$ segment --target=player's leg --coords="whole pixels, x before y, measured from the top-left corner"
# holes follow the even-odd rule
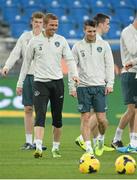
[[[94,110],[96,113],[96,115],[98,123],[98,131],[99,129],[98,141],[97,145],[95,149],[95,154],[99,156],[103,154],[104,148],[104,135],[108,124],[106,116],[106,112],[105,112],[107,108],[106,101],[105,91],[105,87],[101,86],[97,86],[95,92],[96,92],[95,97],[93,102],[94,106]]]
[[[127,124],[130,122],[130,137],[132,136],[133,128],[133,124],[132,124],[135,114],[135,106],[136,88],[137,88],[136,86],[135,73],[122,73],[121,78],[121,82],[122,92],[124,99],[124,104],[127,105],[127,110],[124,114],[120,120],[120,122],[116,130],[114,138],[112,142],[111,146],[115,148],[122,147],[123,147],[122,138],[123,131]]]
[[[52,92],[50,96],[51,110],[52,116],[53,122],[52,120],[53,130],[53,139],[52,154],[54,158],[58,158],[61,157],[60,148],[60,143],[62,127],[62,113],[64,98],[64,84],[63,79],[59,79],[61,80],[56,80],[52,82]]]
[[[93,131],[92,130],[93,140],[93,148],[95,149],[98,144],[98,140],[100,136],[98,128],[98,124],[96,116],[94,116],[94,121],[96,121],[97,122],[95,127]],[[111,147],[107,146],[104,142],[104,151],[109,152],[116,150],[115,149]]]
[[[131,136],[130,137],[130,143],[131,147],[136,148],[137,151],[137,108],[135,108],[135,112],[134,123],[132,123],[133,127],[133,131],[131,132],[133,132]]]
[[[97,142],[99,133],[98,127],[98,123],[95,112],[94,115],[91,117],[95,120],[93,121],[96,121],[96,125],[94,129],[90,130],[92,131],[93,139],[93,146],[95,147]]]
[[[135,115],[133,119],[132,120],[132,124],[133,128],[131,133],[130,134],[130,142],[128,146],[119,147],[116,149],[120,152],[125,153],[137,153],[137,110],[135,107]]]
[[[90,95],[90,93],[88,89],[90,88],[84,87],[78,87],[77,89],[78,105],[78,109],[81,114],[81,133],[83,137],[85,144],[86,152],[91,152],[89,153],[93,154],[93,151],[90,138],[91,138],[91,130],[95,125],[91,118],[90,119],[91,115],[91,109],[93,109],[92,104],[92,92]],[[92,125],[93,127],[90,126]],[[92,91],[92,89],[90,90]],[[91,122],[92,120],[92,124]]]
[[[90,137],[91,139],[91,123],[92,119],[90,119],[90,112],[84,112],[86,113],[81,113],[81,133],[85,143],[85,146],[86,152],[91,152],[89,153],[93,154],[93,149],[92,147]],[[92,124],[94,127],[94,122]]]
[[[103,154],[104,148],[104,137],[106,129],[108,124],[107,123],[106,115],[105,112],[103,113],[97,113],[98,126],[99,132],[98,138],[97,145],[95,148],[95,153],[96,155],[101,156]]]
[[[127,110],[121,118],[118,126],[116,130],[114,138],[111,144],[111,146],[115,148],[116,149],[119,147],[123,147],[122,138],[123,131],[129,122],[131,122],[132,125],[132,123],[135,115],[135,111],[134,104],[130,104],[127,106]],[[132,132],[131,130],[130,135]]]
[[[128,91],[129,92],[128,97],[128,104],[129,102],[135,105],[131,106],[133,107],[132,114],[133,114],[131,119],[130,120],[130,141],[129,145],[124,147],[118,148],[116,149],[120,152],[128,153],[129,152],[133,153],[137,153],[137,107],[136,109],[137,101],[137,80],[135,78],[136,74],[134,73],[128,73],[128,77],[129,81],[128,86],[129,86]]]
[[[22,102],[24,106],[24,119],[25,133],[26,141],[24,145],[23,145],[21,149],[27,150],[29,149],[33,149],[32,142],[33,126],[33,98],[32,83],[31,83],[33,80],[33,75],[27,75],[23,84],[23,97]]]
[[[96,142],[95,139],[96,141],[98,134],[98,129],[97,125],[96,114],[95,113],[91,113],[90,118],[91,126],[90,124],[91,128],[91,131],[93,135],[93,145],[97,143]],[[85,151],[86,149],[84,140],[82,134],[75,139],[75,143]],[[93,123],[94,123],[96,128],[93,128]]]
[[[48,83],[38,82],[34,82],[34,105],[36,117],[35,118],[35,124],[34,131],[36,147],[36,151],[34,153],[34,157],[37,158],[42,157],[42,146],[44,135],[45,120],[46,116],[48,101],[49,101],[50,91],[48,87]]]
[[[33,149],[32,139],[33,129],[33,107],[31,106],[24,106],[24,119],[25,133],[26,141],[24,145],[23,145],[21,149],[26,150]]]

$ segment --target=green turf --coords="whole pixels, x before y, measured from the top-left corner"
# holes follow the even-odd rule
[[[116,159],[120,154],[117,152],[105,152],[102,156],[98,158],[101,164],[101,168],[99,172],[95,174],[81,174],[78,169],[79,163],[79,159],[83,152],[80,148],[76,146],[74,142],[75,138],[79,135],[79,120],[77,119],[69,121],[69,119],[65,119],[64,122],[62,141],[61,146],[62,158],[58,159],[53,159],[51,155],[52,137],[52,131],[51,122],[52,121],[48,120],[45,133],[44,143],[49,149],[43,153],[43,158],[39,159],[33,159],[33,151],[24,151],[20,150],[20,146],[24,143],[24,133],[23,120],[3,119],[5,120],[0,120],[0,178],[7,179],[27,179],[25,178],[32,179],[67,179],[71,178],[74,179],[96,179],[94,178],[101,179],[136,179],[137,175],[137,171],[134,175],[118,175],[115,171],[114,167],[114,163]],[[116,127],[114,126],[110,126],[106,134],[106,144],[110,144]],[[124,133],[124,143],[128,143],[128,130],[126,129]],[[132,155],[133,156],[137,161],[136,155]]]

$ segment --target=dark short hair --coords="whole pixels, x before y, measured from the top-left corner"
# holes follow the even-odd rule
[[[111,18],[107,15],[102,13],[100,13],[96,14],[93,18],[96,22],[98,27],[99,22],[100,23],[104,23],[106,19],[110,19]]]
[[[84,23],[84,30],[86,26],[89,26],[96,27],[97,25],[95,20],[86,20]]]
[[[45,16],[44,21],[45,24],[47,24],[49,20],[50,19],[54,20],[58,20],[58,18],[55,14],[51,13],[47,13]]]

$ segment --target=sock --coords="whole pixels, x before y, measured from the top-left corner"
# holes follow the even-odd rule
[[[42,140],[40,139],[36,139],[35,141],[36,145],[36,149],[40,150],[41,152],[42,150]]]
[[[133,132],[131,132],[129,136],[130,136],[130,142],[133,135]]]
[[[114,144],[116,141],[121,141],[122,133],[123,133],[123,129],[120,129],[119,126],[116,130],[115,136],[113,140]]]
[[[84,141],[83,136],[81,135],[78,137],[80,141]]]
[[[28,134],[24,135],[26,136],[26,143],[28,143],[32,144],[32,134]]]
[[[98,140],[103,146],[104,144],[104,135],[99,134],[98,136]]]
[[[85,141],[86,151],[86,152],[90,152],[93,153],[93,150],[91,145],[91,141]]]
[[[96,145],[98,139],[98,135],[97,137],[94,137],[93,140],[93,145]]]
[[[34,136],[33,144],[36,144],[36,138]]]
[[[52,151],[54,151],[55,149],[59,149],[60,143],[61,142],[54,142],[53,140],[53,144]]]
[[[137,148],[137,133],[132,133],[132,135],[131,139],[130,144],[133,148]]]

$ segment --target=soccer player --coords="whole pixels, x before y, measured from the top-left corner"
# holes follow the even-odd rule
[[[31,23],[32,27],[32,30],[27,32],[24,32],[19,38],[15,46],[5,64],[5,65],[2,70],[2,75],[5,76],[7,75],[9,71],[15,64],[18,60],[22,58],[22,60],[24,60],[26,49],[27,46],[30,40],[31,39],[36,36],[39,35],[42,30],[43,26],[43,20],[45,15],[41,12],[34,12],[32,15]],[[33,95],[32,90],[33,76],[34,68],[33,64],[32,64],[29,69],[28,73],[25,80],[23,84],[23,97],[22,102],[24,106],[24,110],[25,114],[24,117],[25,131],[26,141],[24,145],[20,148],[26,150],[35,148],[35,143],[33,147],[33,140],[32,136],[33,130]],[[43,146],[44,151],[47,148]]]
[[[126,153],[131,152],[136,152],[137,154],[137,81],[136,77],[137,69],[137,65],[133,66],[132,65],[136,64],[137,54],[137,27],[137,17],[132,24],[131,24],[122,30],[120,41],[121,58],[122,60],[123,68],[121,76],[121,83],[124,100],[124,104],[127,105],[127,109],[123,116],[121,118],[118,126],[116,130],[114,138],[112,144],[113,147],[117,148],[118,151]],[[122,147],[123,145],[122,140],[121,142],[122,136],[122,134],[124,129],[129,122],[130,134],[130,143],[127,147]],[[132,63],[130,65],[129,61],[130,62]]]
[[[94,17],[95,22],[96,20],[97,26],[97,31],[96,38],[102,39],[102,36],[108,32],[110,27],[110,17],[108,15],[100,13],[96,14]],[[98,130],[98,124],[95,129],[94,127],[93,134],[93,143],[94,147],[96,147],[98,143],[98,141],[100,137]],[[77,137],[75,141],[77,145],[81,147],[84,151],[85,149],[85,145],[82,135],[81,135]],[[109,147],[104,144],[104,151],[112,151],[115,149],[110,147]],[[96,116],[96,115],[94,112],[91,117],[93,120],[91,121],[97,121]],[[98,154],[98,152],[94,152],[97,154]]]
[[[35,118],[35,124],[34,131],[36,139],[36,150],[34,153],[34,157],[37,158],[42,157],[42,143],[44,135],[45,119],[47,110],[47,106],[50,99],[51,112],[52,116],[53,134],[53,140],[52,155],[56,158],[61,157],[60,148],[59,150],[60,143],[62,123],[62,112],[64,96],[64,90],[63,75],[61,65],[61,59],[65,57],[71,76],[75,82],[79,82],[78,78],[78,74],[75,61],[72,54],[68,44],[65,38],[55,33],[58,28],[58,19],[56,15],[49,13],[44,17],[44,32],[30,40],[29,44],[27,48],[25,60],[24,60],[19,79],[17,85],[17,90],[16,90],[19,95],[22,93],[22,88],[23,82],[28,71],[31,63],[34,62],[34,105],[36,117]]]
[[[84,39],[78,42],[73,46],[72,51],[77,65],[79,76],[80,82],[76,89],[70,81],[70,94],[75,97],[77,93],[78,103],[78,109],[81,113],[81,131],[85,144],[86,148],[86,152],[93,154],[93,150],[91,145],[90,136],[91,138],[91,133],[96,125],[96,124],[91,117],[95,112],[96,116],[100,135],[99,143],[97,147],[99,156],[103,154],[104,146],[104,137],[105,131],[107,127],[106,110],[106,96],[113,91],[114,75],[114,65],[113,58],[110,46],[107,42],[100,38],[96,38],[96,21],[88,20],[84,23],[84,31],[85,35]]]

